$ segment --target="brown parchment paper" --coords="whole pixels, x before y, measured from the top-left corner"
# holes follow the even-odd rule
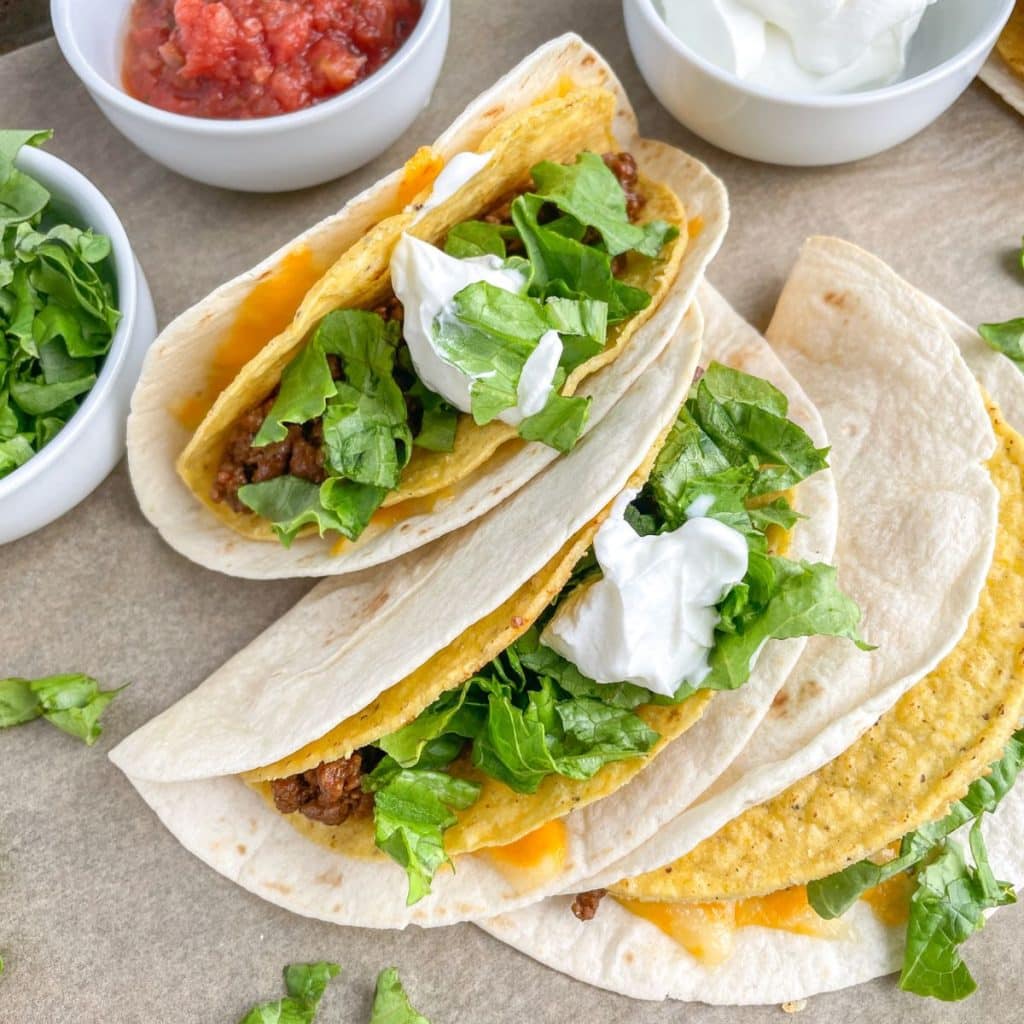
[[[397,965],[419,1009],[436,1024],[637,1024],[752,1024],[785,1019],[778,1008],[742,1010],[639,1004],[585,987],[535,964],[468,925],[429,932],[389,933],[343,929],[290,915],[244,892],[197,862],[163,829],[104,754],[114,743],[181,696],[293,604],[310,585],[304,582],[246,583],[199,569],[165,547],[138,511],[122,465],[92,497],[53,526],[0,550],[0,674],[32,675],[82,669],[111,684],[134,683],[107,712],[104,738],[91,751],[42,722],[0,733],[0,956],[0,1024],[192,1024],[234,1024],[254,1002],[283,995],[280,972],[285,963],[329,957],[345,966],[321,1006],[324,1024],[366,1024],[376,971]],[[1024,130],[1017,114],[978,83],[930,130],[894,151],[857,165],[826,170],[788,170],[738,160],[703,143],[673,121],[646,90],[628,51],[618,0],[520,0],[512,5],[454,0],[452,37],[445,69],[430,107],[391,152],[347,179],[301,193],[259,198],[208,188],[175,176],[133,149],[99,114],[50,41],[0,58],[0,125],[57,129],[51,148],[91,177],[120,213],[152,286],[162,323],[316,221],[437,135],[469,99],[539,44],[566,30],[578,30],[604,53],[629,89],[645,134],[680,146],[708,163],[731,189],[732,229],[710,277],[742,314],[763,329],[801,241],[810,234],[837,234],[864,246],[971,323],[1024,314],[1024,292],[1013,255],[1024,226]],[[981,989],[968,1003],[947,1007],[899,995],[891,979],[814,1000],[797,1019],[803,1024],[1017,1022],[1024,999],[1023,910],[1012,908],[998,914],[967,951]]]

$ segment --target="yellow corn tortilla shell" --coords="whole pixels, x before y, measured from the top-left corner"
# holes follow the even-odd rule
[[[612,126],[617,101],[607,89],[589,88],[536,104],[502,121],[485,136],[477,151],[493,154],[487,166],[453,196],[420,219],[415,207],[381,221],[339,258],[307,295],[290,326],[256,355],[221,394],[177,460],[178,473],[195,496],[221,520],[247,539],[278,542],[269,522],[212,500],[210,493],[229,435],[239,417],[273,391],[282,373],[327,313],[342,308],[373,308],[391,296],[389,265],[392,250],[404,232],[440,245],[453,225],[481,215],[510,193],[528,186],[531,167],[544,160],[570,162],[583,150],[605,151],[615,148]],[[672,190],[641,175],[640,188],[647,199],[643,218],[665,220],[681,230],[657,261],[631,255],[623,280],[652,294],[651,305],[611,331],[606,349],[576,369],[567,381],[562,393],[572,395],[582,381],[620,355],[635,332],[651,318],[678,275],[688,239],[685,209]],[[439,453],[416,449],[395,491],[386,496],[385,507],[449,490],[489,460],[503,444],[518,437],[515,429],[497,421],[480,428],[466,415],[460,417],[453,452]],[[430,192],[426,188],[418,198],[420,204]],[[303,535],[316,531],[308,526]]]
[[[313,768],[322,762],[345,757],[412,722],[427,707],[445,692],[457,688],[527,631],[567,583],[577,563],[586,552],[609,511],[609,505],[570,540],[549,563],[508,600],[353,717],[289,757],[242,776],[272,804],[270,781]],[[647,756],[608,764],[590,780],[574,780],[556,775],[546,778],[534,794],[522,794],[461,762],[452,772],[481,784],[480,798],[470,807],[458,813],[458,823],[445,833],[445,848],[452,856],[512,842],[547,823],[613,793],[650,764],[666,745],[697,722],[713,695],[704,691],[675,706],[645,706],[636,711],[661,738]],[[383,856],[375,848],[371,818],[350,819],[341,826],[326,826],[294,813],[288,819],[300,832],[342,854],[367,857]],[[664,441],[664,433],[631,479],[630,486],[642,486]]]
[[[1018,1],[1014,10],[997,43],[997,51],[1010,69],[1020,78],[1024,79],[1024,2]]]
[[[1024,609],[1024,439],[1010,428],[992,402],[988,405],[999,445],[988,467],[1002,497],[994,560],[976,610],[961,642],[931,674],[909,691],[876,725],[837,759],[769,801],[746,812],[671,865],[618,883],[609,890],[616,896],[639,901],[683,902],[756,897],[819,879],[882,850],[909,832],[940,817],[1000,755],[1024,712],[1024,619],[1013,610]]]

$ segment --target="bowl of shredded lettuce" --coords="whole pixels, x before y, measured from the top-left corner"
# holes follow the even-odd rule
[[[155,314],[148,287],[120,222],[108,201],[84,176],[59,159],[38,149],[51,137],[48,131],[0,129],[0,543],[15,540],[55,520],[83,500],[111,471],[124,452],[124,434],[130,396],[146,349],[156,334]]]

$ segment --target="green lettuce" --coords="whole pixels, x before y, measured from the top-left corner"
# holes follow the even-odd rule
[[[544,162],[534,167],[532,173],[538,195],[581,224],[591,227],[600,233],[608,251],[612,256],[631,251],[636,251],[649,257],[657,257],[667,242],[678,236],[678,228],[657,220],[641,226],[630,223],[624,192],[613,172],[607,167],[601,157],[591,152],[580,153],[573,165]]]
[[[444,694],[408,725],[376,743],[386,756],[363,784],[375,797],[374,813],[377,845],[407,870],[410,904],[428,894],[431,877],[446,860],[442,834],[457,821],[449,809],[468,807],[477,799],[480,787],[445,773],[468,744],[473,767],[519,792],[533,794],[544,779],[555,774],[575,779],[589,779],[611,762],[646,755],[659,736],[618,699],[605,699],[602,689],[539,643],[537,628],[532,629],[457,690]]]
[[[113,291],[109,239],[68,224],[54,222],[48,190],[14,167],[14,159],[23,145],[40,145],[50,137],[50,132],[0,131],[0,478],[18,468],[53,439],[75,412],[94,385],[120,319]]]
[[[238,490],[238,498],[255,513],[270,522],[275,533],[285,547],[290,547],[298,533],[307,525],[315,526],[320,536],[333,530],[352,540],[360,536],[388,493],[387,489],[331,477],[320,485],[289,474],[266,481],[245,485]]]
[[[903,836],[896,856],[883,864],[864,859],[839,872],[808,884],[808,899],[815,912],[829,920],[844,914],[869,890],[907,871],[917,884],[911,900],[906,949],[900,984],[904,990],[948,1001],[963,999],[977,987],[959,953],[959,946],[984,925],[984,911],[1015,901],[1013,887],[992,877],[981,829],[982,816],[995,810],[1014,785],[1024,765],[1024,729],[1012,737],[999,761],[990,766],[989,773],[972,783],[963,799],[953,804],[945,817]],[[969,864],[952,834],[970,824],[970,844],[974,865]]]
[[[381,972],[376,983],[371,1016],[369,1024],[431,1024],[428,1020],[413,1008],[406,993],[395,968],[388,968]]]
[[[292,964],[285,968],[284,975],[287,997],[255,1006],[240,1020],[239,1024],[312,1024],[316,1019],[319,1006],[330,980],[339,974],[341,969],[337,963],[322,962]]]
[[[41,717],[63,731],[82,740],[89,746],[93,745],[102,733],[100,719],[106,708],[122,689],[103,691],[95,678],[79,673],[57,675],[31,680],[15,677],[0,680],[0,728],[22,724]]]
[[[400,338],[400,324],[360,310],[339,310],[326,315],[309,343],[285,369],[278,394],[252,444],[259,446],[285,439],[288,424],[301,424],[322,416],[325,453],[329,474],[358,483],[394,489],[411,453],[412,438],[408,426],[404,395],[394,379],[396,351]],[[345,379],[333,380],[328,356],[338,357]]]
[[[1001,323],[983,324],[978,329],[979,333],[983,339],[992,349],[1005,355],[1024,371],[1024,317],[1014,319]]]
[[[450,860],[444,848],[443,833],[458,822],[453,810],[463,809],[473,804],[479,796],[480,788],[477,784],[456,778],[443,771],[428,767],[404,768],[391,758],[385,758],[363,781],[364,788],[374,794],[375,845],[405,869],[408,881],[407,901],[410,906],[429,894],[431,881],[439,868]]]
[[[484,281],[463,288],[454,298],[453,316],[440,318],[434,327],[437,347],[445,359],[473,380],[470,389],[472,415],[478,424],[488,423],[518,403],[518,388],[525,365],[545,334],[560,327],[569,332],[579,331],[581,338],[600,349],[606,339],[595,336],[607,322],[603,311],[596,310],[594,304],[563,300],[559,305],[547,305],[529,296],[508,292]],[[525,439],[540,441],[565,453],[573,447],[584,429],[591,399],[561,396],[557,391],[563,381],[556,377],[544,409],[524,420],[519,432]]]
[[[539,219],[547,201],[539,196],[527,194],[514,200],[511,210],[513,221],[527,253],[532,271],[530,293],[544,299],[551,297],[594,300],[604,302],[608,308],[608,323],[618,323],[650,306],[651,297],[647,292],[618,280],[613,273],[612,257],[604,250],[582,242],[585,227],[569,218],[570,223],[556,221],[542,224]]]

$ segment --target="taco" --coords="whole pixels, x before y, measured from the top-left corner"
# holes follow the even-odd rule
[[[704,167],[676,150],[639,138],[631,109],[606,64],[577,38],[569,35],[542,48],[476,101],[438,141],[328,220],[178,318],[153,346],[133,401],[128,437],[132,478],[143,510],[173,546],[210,568],[251,577],[335,575],[379,564],[464,525],[494,506],[580,440],[659,354],[680,323],[703,271],[720,244],[728,215],[724,189]],[[303,295],[293,293],[322,268]]]
[[[758,337],[739,333],[705,349],[706,364],[691,388],[699,313],[693,309],[665,352],[572,453],[479,522],[429,550],[350,582],[328,581],[190,695],[121,744],[111,756],[174,834],[204,861],[258,894],[295,911],[340,923],[382,927],[444,924],[528,903],[610,864],[684,808],[690,796],[671,784],[685,779],[696,793],[711,781],[712,741],[729,731],[728,715],[701,729],[717,704],[753,690],[752,707],[772,698],[812,632],[858,640],[858,609],[842,592],[827,560],[835,541],[835,502],[821,422],[798,386]]]
[[[1024,794],[1010,791],[1024,761],[1024,626],[1005,610],[1024,606],[1024,440],[1013,427],[1024,424],[1024,380],[973,332],[868,254],[831,238],[808,242],[784,291],[767,337],[818,400],[830,432],[840,499],[838,565],[864,614],[864,628],[880,646],[871,656],[877,677],[867,686],[857,673],[858,655],[825,640],[812,640],[749,745],[707,793],[651,840],[587,883],[582,896],[562,898],[485,923],[486,929],[532,955],[592,983],[644,999],[674,998],[728,1004],[790,1002],[901,969],[902,988],[946,1000],[964,998],[975,986],[957,947],[983,924],[985,913],[1014,899],[1010,879],[1024,879]],[[920,429],[945,434],[955,447],[918,462],[907,448]],[[950,532],[932,530],[930,504],[959,504],[962,516]],[[896,505],[877,471],[884,460],[891,486],[906,488],[919,507]],[[894,528],[859,526],[864,505],[875,505]],[[857,386],[835,388],[837,359]],[[978,488],[977,455],[986,454],[987,487]],[[966,378],[961,353],[992,396]],[[998,496],[997,517],[989,530],[989,488]],[[990,425],[979,431],[979,409]]]

